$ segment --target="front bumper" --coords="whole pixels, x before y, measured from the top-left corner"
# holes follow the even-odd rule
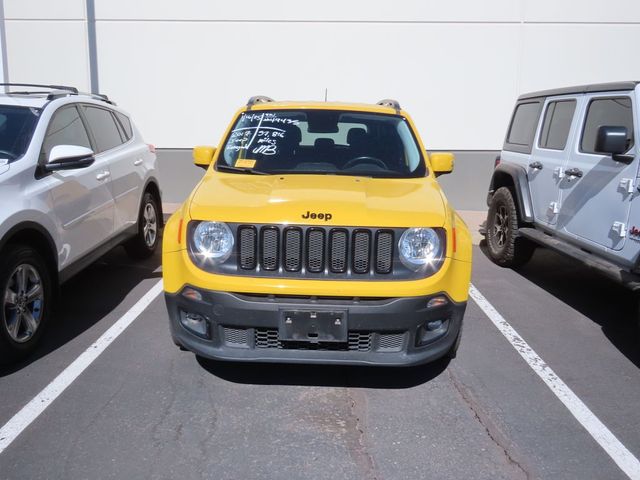
[[[420,364],[435,360],[448,353],[456,341],[461,330],[466,303],[455,303],[444,294],[413,297],[366,299],[335,297],[331,298],[287,297],[233,293],[195,289],[202,296],[201,301],[185,297],[182,292],[175,294],[165,293],[172,336],[175,342],[201,356],[219,360],[291,363],[338,364],[394,366],[406,366]],[[281,326],[285,312],[343,312],[347,323],[348,337],[343,342],[303,341],[296,342],[283,339]],[[199,334],[185,326],[185,314],[204,320],[205,332]],[[446,303],[428,308],[428,302],[435,297],[445,297]]]

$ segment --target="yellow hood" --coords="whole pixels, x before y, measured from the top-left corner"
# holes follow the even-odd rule
[[[192,196],[189,213],[194,220],[213,220],[240,223],[305,224],[342,226],[395,227],[427,226],[439,227],[444,225],[445,207],[436,182],[432,178],[388,179],[327,175],[260,175],[230,174],[210,171],[203,179]]]

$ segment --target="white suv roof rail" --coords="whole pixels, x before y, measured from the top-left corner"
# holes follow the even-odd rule
[[[78,92],[77,88],[71,86],[57,85],[36,84],[26,83],[0,83],[0,86],[7,87],[21,87],[42,88],[50,90],[59,90],[71,92],[77,94]],[[21,94],[38,93],[43,93],[41,92],[33,92],[27,91],[25,92],[6,92],[15,94],[17,93]]]
[[[107,95],[93,93],[79,92],[76,87],[60,85],[30,84],[32,83],[0,83],[0,87],[23,87],[45,89],[46,91],[37,90],[15,91],[8,91],[4,94],[11,95],[47,95],[47,100],[52,100],[63,97],[73,95],[82,95],[114,105],[117,105],[109,99]]]

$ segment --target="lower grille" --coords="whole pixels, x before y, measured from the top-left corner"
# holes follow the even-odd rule
[[[397,352],[402,351],[405,342],[406,332],[398,332],[400,333],[379,334],[378,339],[378,351],[393,352]]]
[[[228,327],[223,327],[224,340],[226,344],[234,346],[246,346],[248,339],[248,333],[247,329],[243,329]]]
[[[278,329],[266,329],[256,328],[254,330],[255,348],[266,349],[322,350],[327,351],[350,351],[369,352],[375,350],[381,352],[399,352],[404,348],[407,332],[389,333],[381,333],[361,331],[350,331],[348,334],[348,343],[325,343],[313,344],[306,342],[281,342],[278,337]]]
[[[278,338],[278,329],[261,329],[255,328],[255,348],[282,348],[282,345]]]
[[[349,332],[348,337],[348,350],[353,351],[371,351],[371,346],[372,334],[369,332]]]
[[[385,352],[400,352],[404,348],[408,332],[383,333],[366,331],[348,331],[348,343],[332,343],[328,342],[316,344],[305,342],[280,342],[278,334],[278,329],[256,328],[253,331],[255,349],[281,349],[339,351],[351,351],[368,352],[372,351]],[[224,343],[229,346],[236,347],[249,347],[250,328],[238,328],[222,326]]]

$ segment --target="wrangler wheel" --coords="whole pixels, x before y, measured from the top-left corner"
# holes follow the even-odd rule
[[[518,236],[519,221],[517,208],[510,190],[506,187],[500,187],[493,195],[489,209],[486,227],[486,239],[489,257],[497,264],[504,267],[515,267],[525,264],[531,257],[535,249],[535,245],[527,239]]]

